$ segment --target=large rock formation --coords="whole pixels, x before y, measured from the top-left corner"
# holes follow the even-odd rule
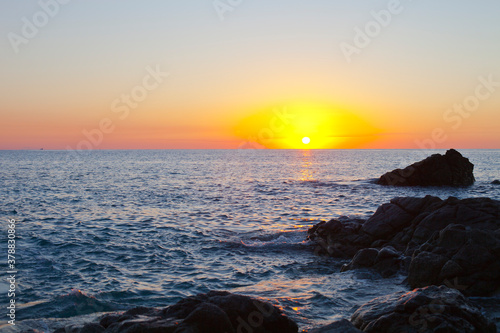
[[[473,173],[474,166],[468,159],[464,157],[456,150],[450,148],[445,155],[435,154],[419,162],[413,164],[403,169],[396,169],[381,176],[377,182],[382,185],[405,186],[468,186],[473,184],[475,180]]]
[[[431,286],[423,289],[416,289],[410,292],[400,292],[382,297],[376,298],[360,307],[352,316],[351,321],[356,327],[367,333],[398,333],[402,332],[411,333],[433,332],[462,333],[497,333],[495,324],[487,320],[478,308],[472,304],[458,291],[442,286]]]
[[[296,324],[282,313],[280,309],[266,302],[249,297],[222,291],[212,291],[206,294],[202,294],[184,299],[172,306],[162,309],[142,307],[132,309],[122,314],[106,315],[97,323],[88,324],[80,328],[69,327],[55,331],[60,333],[70,331],[75,333],[96,332],[124,333],[155,332],[188,333],[231,333],[242,332],[265,333],[295,333],[299,331]]]
[[[365,222],[358,220],[333,220],[317,224],[308,231],[308,238],[317,242],[323,251],[332,257],[353,258],[343,270],[364,267],[373,267],[387,277],[400,269],[409,270],[409,282],[412,287],[420,287],[435,284],[451,284],[468,295],[487,295],[495,293],[500,287],[500,201],[484,198],[459,199],[451,197],[446,200],[430,196],[423,198],[396,198],[378,208],[374,215]]]

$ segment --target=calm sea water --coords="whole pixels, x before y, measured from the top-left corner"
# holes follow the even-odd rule
[[[165,151],[96,151],[77,159],[64,151],[0,151],[0,207],[2,256],[7,257],[7,220],[14,217],[17,222],[16,266],[18,270],[16,300],[18,306],[16,320],[25,320],[25,325],[42,329],[68,320],[77,321],[76,316],[127,309],[137,305],[166,307],[184,297],[211,290],[223,290],[266,298],[278,305],[304,329],[341,318],[348,318],[358,306],[375,297],[406,289],[403,276],[384,279],[369,271],[338,272],[343,261],[313,255],[313,245],[305,241],[307,229],[319,221],[342,216],[368,217],[382,204],[397,196],[484,197],[500,199],[500,186],[490,184],[495,179],[500,179],[500,150],[461,150],[475,165],[476,184],[467,188],[395,188],[376,185],[372,181],[385,172],[420,160],[433,152],[410,150],[169,150]],[[8,304],[6,279],[0,280],[0,304]],[[488,309],[498,309],[500,303],[496,297],[479,300]]]

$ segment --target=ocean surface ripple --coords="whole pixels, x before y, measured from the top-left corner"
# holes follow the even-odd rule
[[[16,251],[18,320],[31,319],[41,328],[49,318],[65,318],[126,309],[139,305],[165,307],[184,297],[211,290],[223,290],[266,298],[278,305],[304,329],[350,316],[358,306],[372,298],[408,288],[402,276],[385,279],[368,270],[339,273],[343,261],[314,255],[314,245],[306,241],[306,230],[319,221],[344,216],[367,218],[382,204],[397,196],[422,197],[429,194],[444,198],[488,197],[500,200],[500,186],[490,183],[500,177],[500,150],[461,150],[475,165],[476,184],[465,188],[396,188],[376,185],[373,181],[385,172],[423,159],[433,152],[412,150],[145,150],[141,151],[94,151],[82,156],[72,155],[64,151],[0,151],[1,217],[3,221],[0,242],[6,250],[8,218],[16,218]],[[0,281],[0,304],[7,304],[7,281]],[[500,302],[492,297],[484,303],[498,309]]]

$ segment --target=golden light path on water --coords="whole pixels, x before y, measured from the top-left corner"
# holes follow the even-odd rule
[[[312,164],[311,157],[311,151],[307,149],[303,149],[305,150],[302,150],[302,157],[299,180],[302,181],[310,181],[314,180],[313,173],[311,169],[313,162]]]

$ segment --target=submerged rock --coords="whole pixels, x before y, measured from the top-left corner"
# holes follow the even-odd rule
[[[351,322],[359,329],[367,333],[390,333],[395,332],[419,333],[424,332],[471,333],[475,332],[490,333],[496,333],[496,326],[486,318],[478,308],[471,303],[458,291],[444,286],[431,286],[421,289],[416,289],[410,292],[399,292],[386,296],[376,298],[360,307],[351,317]]]
[[[353,258],[350,263],[344,266],[342,270],[371,267],[388,277],[400,269],[409,271],[409,282],[412,287],[421,287],[433,284],[450,284],[461,290],[466,294],[480,296],[494,294],[500,287],[500,201],[484,198],[459,199],[452,197],[445,200],[435,197],[427,196],[423,198],[396,198],[378,208],[374,215],[364,222],[359,220],[345,221],[333,220],[319,223],[308,231],[308,238],[317,242],[322,249],[332,257]]]
[[[473,173],[474,166],[468,159],[464,157],[456,150],[450,149],[443,155],[439,154],[435,154],[419,162],[417,162],[403,169],[398,169],[388,172],[380,177],[377,183],[381,185],[406,186],[468,186],[473,184],[475,180]]]
[[[77,333],[92,332],[125,332],[129,333],[150,332],[195,333],[231,333],[242,332],[265,333],[298,333],[298,326],[278,308],[269,303],[251,297],[233,294],[223,291],[212,291],[208,293],[186,298],[171,306],[164,309],[141,307],[132,309],[122,314],[113,314],[102,317],[99,324],[93,323],[80,328],[70,327],[63,328],[55,332],[65,332],[69,331]]]

